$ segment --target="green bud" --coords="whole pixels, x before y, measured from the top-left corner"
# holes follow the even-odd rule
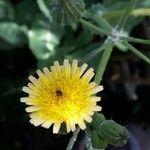
[[[116,123],[115,121],[111,120],[107,120],[103,122],[102,122],[98,129],[98,132],[101,137],[108,141],[108,143],[118,147],[118,146],[122,146],[127,143],[128,139],[128,132],[126,128]]]
[[[62,25],[62,26],[67,25],[72,25],[78,22],[81,17],[82,17],[83,13],[83,12],[85,9],[85,5],[83,1],[84,0],[50,0],[49,5],[50,6],[50,10],[52,17],[53,21],[54,21]]]
[[[91,141],[94,148],[99,149],[105,149],[106,148],[108,144],[106,140],[105,140],[101,137],[99,135],[97,131],[95,130],[94,129],[91,133]]]
[[[93,120],[91,125],[93,129],[97,130],[102,122],[105,121],[105,118],[103,114],[101,113],[95,112],[93,116]]]

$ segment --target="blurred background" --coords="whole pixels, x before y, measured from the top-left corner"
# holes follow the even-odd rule
[[[53,23],[52,23],[49,10],[42,7],[42,4],[32,0],[0,0],[0,150],[64,150],[72,134],[64,135],[53,135],[51,129],[48,130],[40,127],[35,127],[29,123],[29,117],[25,110],[25,105],[19,102],[20,97],[23,97],[22,86],[27,84],[29,74],[35,75],[36,69],[51,65],[55,59],[61,61],[65,58],[72,59],[77,59],[81,62],[85,62],[96,69],[102,53],[100,53],[92,57],[87,57],[89,53],[101,45],[105,38],[103,35],[96,35],[80,24],[73,26],[61,27]],[[123,148],[117,148],[109,147],[108,150],[112,149],[121,150],[150,150],[149,140],[150,136],[150,66],[128,51],[129,50],[122,46],[120,51],[117,47],[114,50],[104,75],[102,83],[105,90],[99,95],[103,98],[100,104],[103,108],[103,112],[107,119],[112,119],[125,126],[129,129],[130,135],[130,139],[127,145]],[[90,19],[94,24],[98,26],[98,19],[93,19],[95,14],[100,15],[107,19],[112,26],[115,26],[123,11],[128,5],[129,0],[105,0],[101,1],[95,0],[85,0],[87,11],[85,12],[85,16]],[[150,39],[150,0],[139,0],[135,9],[124,27],[126,33],[138,38]],[[135,44],[133,45],[146,55],[150,57],[150,47],[142,44]],[[78,150],[82,149],[84,141],[81,134],[74,148]],[[140,13],[136,10],[141,10]],[[46,4],[48,7],[48,0]]]

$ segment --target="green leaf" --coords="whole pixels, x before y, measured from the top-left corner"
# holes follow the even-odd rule
[[[46,18],[43,14],[38,14],[34,19],[32,23],[32,29],[40,30],[41,29],[49,30],[51,32],[57,35],[57,37],[61,38],[64,34],[64,28],[59,26],[60,25],[55,24],[51,21]]]
[[[141,1],[143,6],[146,7],[148,7],[149,9],[150,5],[150,1],[148,0],[144,0],[142,1]]]
[[[107,8],[109,10],[119,10],[117,9],[121,10],[119,9],[124,9],[127,5],[128,7],[129,1],[125,1],[115,0],[106,0],[103,2],[103,6]]]
[[[106,9],[102,4],[98,3],[99,4],[94,4],[89,8],[85,11],[84,16],[85,17],[89,19],[92,19],[93,17],[93,15],[98,14],[101,16],[104,11],[105,13]]]
[[[127,23],[127,20],[131,14],[132,10],[134,9],[136,5],[138,0],[130,0],[128,6],[129,4],[128,8],[127,6],[123,14],[119,20],[117,24],[117,30],[121,30],[124,26],[125,23]]]
[[[33,22],[32,28],[29,32],[28,34],[29,40],[29,46],[35,56],[38,60],[44,60],[44,64],[46,63],[46,59],[47,60],[51,57],[55,55],[56,51],[56,46],[58,46],[62,37],[64,33],[64,32],[63,28],[59,26],[54,24],[51,22],[46,18],[42,15],[38,15]]]
[[[30,0],[22,0],[16,7],[16,18],[18,23],[23,24],[31,25],[32,22],[35,17],[39,12],[38,6],[37,5],[34,1]]]
[[[85,17],[92,19],[96,24],[104,29],[109,30],[111,30],[111,25],[113,29],[114,28],[118,22],[118,21],[122,15],[125,10],[126,7],[130,6],[129,4],[129,0],[127,3],[127,1],[109,0],[108,1],[106,0],[103,4],[105,5],[96,4],[92,5],[87,11],[86,10]],[[133,17],[129,17],[129,19],[127,23],[126,22],[123,29],[129,33],[135,25],[136,26],[141,20],[141,18],[132,16]],[[108,24],[107,22],[106,24],[106,20],[110,23]],[[131,23],[128,23],[129,22]]]
[[[58,23],[63,26],[66,25],[72,25],[76,24],[79,21],[82,16],[85,9],[85,5],[83,1],[84,0],[60,0],[62,1],[58,0],[53,0],[49,1],[49,9],[51,13],[53,21],[57,22]]]
[[[4,0],[0,0],[0,21],[4,21],[13,20],[15,16],[15,14],[12,6],[8,1]]]
[[[93,35],[89,30],[85,29],[84,30],[80,32],[80,34],[76,40],[75,42],[77,46],[78,47],[85,46],[91,42],[93,38]]]
[[[37,5],[38,3],[39,8],[44,15],[51,21],[52,21],[52,19],[50,11],[48,8],[48,1],[46,0],[37,0]]]
[[[58,38],[53,34],[50,31],[42,29],[40,30],[33,30],[29,31],[28,38],[29,36],[29,46],[33,53],[37,59],[47,59],[51,56],[55,54],[55,47],[59,42]]]
[[[2,45],[0,45],[1,49],[10,49],[16,47],[23,46],[27,41],[27,28],[24,26],[20,26],[15,23],[11,22],[4,22],[0,23],[0,40],[1,38],[0,42],[4,44]],[[8,44],[13,47],[6,46],[4,45],[8,43]]]

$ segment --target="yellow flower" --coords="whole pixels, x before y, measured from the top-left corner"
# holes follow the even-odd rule
[[[30,113],[30,120],[31,124],[37,126],[41,125],[42,127],[49,128],[53,123],[53,133],[58,133],[62,123],[65,123],[66,125],[67,132],[73,131],[76,129],[76,125],[79,125],[80,128],[84,130],[86,128],[85,121],[89,122],[93,121],[91,117],[94,113],[94,111],[100,111],[101,107],[97,105],[97,101],[100,101],[100,97],[95,96],[95,94],[103,89],[103,87],[98,85],[94,82],[89,82],[94,75],[93,68],[87,69],[88,64],[84,64],[79,68],[77,60],[73,60],[71,65],[68,60],[64,60],[63,65],[59,65],[59,61],[55,61],[53,66],[50,67],[50,71],[48,68],[44,68],[43,71],[38,70],[37,73],[39,77],[37,80],[34,76],[29,76],[29,80],[32,81],[27,84],[29,85],[22,88],[24,92],[28,93],[28,96],[21,98],[21,102],[25,102],[26,104],[31,106],[26,108],[26,111]]]

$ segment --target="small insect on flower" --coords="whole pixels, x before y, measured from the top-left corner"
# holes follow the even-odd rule
[[[37,70],[38,79],[32,76],[28,76],[30,81],[27,86],[23,87],[23,91],[27,93],[29,96],[21,98],[21,102],[23,102],[30,106],[26,107],[26,111],[30,113],[30,120],[31,124],[37,126],[41,125],[42,127],[49,128],[53,123],[53,133],[58,133],[62,123],[65,123],[66,125],[67,132],[75,131],[77,124],[83,130],[86,128],[85,121],[90,122],[92,121],[92,116],[94,113],[94,111],[101,111],[101,107],[97,105],[97,102],[100,101],[100,97],[94,95],[103,89],[103,86],[99,86],[94,82],[90,82],[90,81],[94,75],[93,68],[87,69],[88,65],[84,64],[79,68],[77,60],[73,60],[71,65],[68,60],[64,60],[63,65],[60,65],[58,61],[55,61],[53,66],[50,67],[50,69],[44,67],[43,71]]]

